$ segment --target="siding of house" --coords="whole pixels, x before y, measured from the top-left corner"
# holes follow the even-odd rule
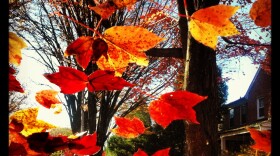
[[[254,83],[251,87],[249,91],[247,92],[245,96],[247,97],[249,106],[248,109],[248,123],[253,123],[259,120],[267,119],[270,115],[271,97],[271,78],[267,73],[262,70],[260,70],[259,73],[256,78]],[[257,99],[259,98],[264,98],[264,118],[262,119],[257,119]]]
[[[263,70],[259,68],[256,74],[245,95],[245,96],[224,106],[227,111],[222,125],[222,129],[220,130],[221,148],[222,151],[240,151],[240,144],[246,144],[250,139],[248,129],[247,131],[246,126],[259,125],[262,127],[271,128],[271,124],[270,120],[271,114],[270,115],[271,99],[271,76],[269,75]],[[257,99],[259,98],[263,98],[264,112],[264,118],[258,118],[258,108]],[[233,126],[230,125],[230,109],[234,110]],[[246,117],[246,122],[242,123],[241,120],[242,110],[241,112],[243,106],[245,106],[244,116]]]

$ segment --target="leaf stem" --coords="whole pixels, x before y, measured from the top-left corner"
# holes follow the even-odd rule
[[[94,30],[93,36],[94,38],[95,34],[98,34],[100,37],[100,33],[95,33],[98,32],[97,30],[100,26],[103,19],[104,18],[101,18],[98,23]]]
[[[188,31],[187,45],[186,49],[185,62],[184,61],[185,66],[184,75],[183,88],[181,89],[186,90],[187,90],[187,85],[189,84],[187,84],[189,76],[189,70],[190,54],[190,46],[191,34],[189,30]],[[189,19],[189,17],[187,8],[187,4],[186,0],[184,0],[184,5],[186,17],[189,22],[190,17]],[[188,27],[189,29],[189,26]]]
[[[187,8],[187,4],[186,0],[184,0],[184,5],[186,17],[189,22],[189,16]]]

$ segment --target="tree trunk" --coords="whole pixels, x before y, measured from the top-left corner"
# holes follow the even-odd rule
[[[218,121],[217,117],[219,105],[217,99],[216,62],[216,56],[215,51],[199,43],[192,38],[189,39],[190,43],[187,43],[188,33],[188,23],[186,18],[181,17],[179,21],[180,31],[182,44],[182,48],[185,59],[186,57],[186,47],[189,46],[189,68],[187,80],[187,86],[186,90],[199,94],[199,95],[208,96],[207,100],[204,101],[194,107],[196,111],[197,120],[201,123],[197,125],[195,124],[185,124],[186,136],[186,140],[185,155],[192,156],[216,156],[219,154],[218,133],[217,129]],[[217,5],[219,1],[215,0],[207,1],[203,2],[199,0],[199,2],[195,1],[200,5],[195,8],[194,2],[190,0],[187,0],[187,6],[188,14],[190,15],[200,8],[205,7],[203,8],[213,5]],[[179,13],[185,15],[184,2],[180,0],[178,0],[178,7]]]
[[[65,95],[66,103],[67,101],[68,112],[70,120],[71,128],[73,133],[80,132],[81,118],[81,109],[79,104],[80,103],[76,101],[76,96],[74,95]]]

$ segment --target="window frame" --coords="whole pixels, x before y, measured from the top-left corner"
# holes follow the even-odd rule
[[[235,126],[234,121],[235,112],[234,108],[230,108],[232,109],[229,109],[229,127],[231,128]]]
[[[258,98],[257,99],[257,119],[263,119],[265,116],[264,108],[265,106],[264,105],[265,101],[264,103],[264,97],[260,97]],[[263,116],[260,116],[260,109],[263,109]],[[262,105],[263,105],[261,108],[260,105],[261,104],[260,101],[262,101]]]

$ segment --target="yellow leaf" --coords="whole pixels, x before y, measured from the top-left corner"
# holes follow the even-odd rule
[[[62,105],[60,104],[51,104],[50,108],[52,109],[54,114],[60,114],[62,111]]]
[[[108,61],[104,56],[100,57],[100,58],[97,62],[98,67],[102,70],[111,70],[115,71],[115,76],[121,76],[125,70],[129,63],[136,63],[137,65],[148,66],[148,61],[145,52],[151,48],[155,47],[158,43],[164,40],[164,39],[151,32],[144,28],[137,26],[116,26],[108,29],[104,32],[103,40],[108,44],[108,51],[107,53],[108,57]]]
[[[192,14],[191,19],[189,23],[189,30],[194,39],[203,44],[213,49],[216,49],[217,41],[218,43],[218,38],[219,36],[223,36],[225,37],[239,34],[239,33],[235,26],[229,19],[239,8],[239,7],[223,5],[217,5],[215,6],[210,7],[202,9],[201,9]]]
[[[30,108],[26,109],[20,110],[14,113],[10,116],[10,120],[14,119],[23,124],[24,126],[23,131],[22,129],[21,134],[27,137],[33,133],[37,132],[41,132],[52,128],[56,128],[57,127],[53,125],[41,120],[37,120],[38,110],[38,108]]]
[[[113,0],[113,3],[119,8],[125,7],[129,5],[134,5],[132,4],[136,3],[137,0]]]
[[[254,2],[250,10],[250,16],[253,21],[254,19],[254,21],[257,26],[266,27],[271,25],[271,0],[258,0]]]
[[[22,56],[21,53],[21,49],[27,47],[26,43],[24,42],[22,38],[18,37],[15,33],[11,32],[9,32],[9,62],[17,66],[21,63]]]

